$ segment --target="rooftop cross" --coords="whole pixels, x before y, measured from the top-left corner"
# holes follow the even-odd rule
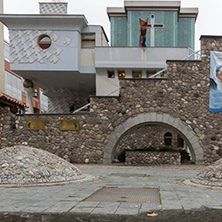
[[[164,28],[164,25],[162,24],[155,24],[155,15],[151,15],[150,17],[151,23],[146,26],[149,28],[150,28],[150,46],[153,47],[155,46],[155,28]]]

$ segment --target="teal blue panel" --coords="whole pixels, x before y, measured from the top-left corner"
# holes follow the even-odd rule
[[[111,17],[110,22],[111,20],[111,46],[127,46],[127,18],[125,17]]]
[[[194,50],[195,48],[195,18],[179,18],[179,24],[178,33],[179,31],[178,38],[178,46],[181,47],[189,47]]]
[[[155,15],[155,24],[162,24],[165,26],[162,28],[156,28],[155,31],[155,46],[160,47],[176,47],[177,45],[177,40],[178,26],[177,22],[178,20],[178,16],[177,11],[157,11],[153,10],[155,11],[128,11],[128,32],[127,30],[128,36],[128,46],[139,46],[140,28],[139,20],[140,18],[144,19],[148,19],[149,24],[150,22],[150,17],[151,15]],[[147,36],[147,40],[146,45],[150,47],[150,30],[148,27]]]
[[[155,46],[158,47],[176,47],[177,45],[178,24],[178,16],[177,12],[173,11],[162,11],[162,12],[155,14],[155,23],[160,24],[164,24],[164,28],[156,28],[155,31]]]

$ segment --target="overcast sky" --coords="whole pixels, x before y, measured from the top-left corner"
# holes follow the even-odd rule
[[[202,35],[222,35],[222,29],[221,25],[222,17],[222,0],[181,0],[182,7],[199,7],[199,15],[197,19],[196,26],[196,49],[199,50],[199,37]],[[110,31],[109,20],[106,11],[106,7],[122,7],[125,0],[65,0],[65,2],[68,2],[68,14],[84,14],[90,24],[95,24],[103,26],[109,39],[110,39]],[[39,14],[39,9],[38,2],[43,2],[46,0],[4,0],[4,13],[9,14]],[[7,40],[7,32],[5,32],[5,37]]]

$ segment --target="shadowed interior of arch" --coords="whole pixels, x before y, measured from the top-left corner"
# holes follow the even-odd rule
[[[122,150],[124,148],[130,149],[133,148],[137,148],[142,146],[146,146],[148,147],[150,146],[155,147],[172,146],[172,147],[180,149],[181,148],[178,144],[178,137],[183,139],[183,140],[186,145],[187,150],[190,154],[191,156],[191,160],[195,160],[195,154],[193,150],[191,145],[185,135],[184,135],[177,129],[167,124],[161,123],[142,123],[144,124],[140,124],[136,125],[128,130],[124,132],[118,140],[113,150],[113,159],[117,159],[118,155]],[[145,129],[142,131],[144,132],[144,130],[149,129],[149,126],[151,130],[152,128],[152,132],[144,133],[145,135],[139,135],[142,137],[149,135],[149,138],[145,139],[144,143],[137,143],[138,139],[138,135],[137,133],[137,138],[132,138],[135,131],[139,131],[141,129]],[[162,132],[157,133],[160,135],[154,135],[152,136],[157,136],[159,138],[158,145],[156,141],[154,144],[152,137],[151,139],[149,134],[155,133],[154,127],[158,129],[162,128]],[[131,144],[134,144],[129,147],[127,147],[123,145],[127,140],[131,140]],[[125,140],[123,139],[126,138]]]

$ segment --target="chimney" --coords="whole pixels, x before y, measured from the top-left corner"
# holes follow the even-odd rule
[[[59,1],[60,0],[55,1],[57,0],[52,0],[52,2],[39,2],[40,14],[44,14],[48,15],[49,14],[54,14],[52,15],[56,14],[58,15],[63,14],[67,14],[67,10],[68,4],[67,2]]]

